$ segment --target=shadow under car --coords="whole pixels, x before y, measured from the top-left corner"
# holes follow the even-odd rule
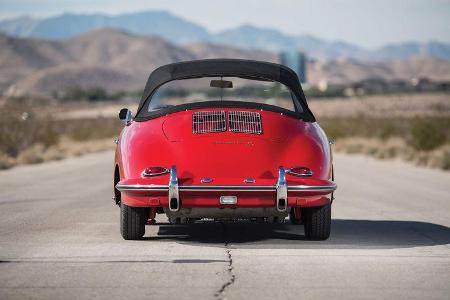
[[[326,249],[382,249],[405,248],[426,246],[445,245],[450,243],[450,228],[437,224],[415,221],[369,220],[334,219],[332,223],[332,230],[330,238],[325,241],[306,241],[304,234],[303,226],[286,223],[280,224],[263,224],[248,222],[204,222],[184,225],[160,224],[157,236],[144,237],[145,240],[171,240],[182,243],[207,245],[212,246],[223,246],[227,245],[232,248],[276,248],[299,249],[317,248]]]

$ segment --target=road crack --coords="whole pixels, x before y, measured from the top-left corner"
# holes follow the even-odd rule
[[[220,288],[214,295],[217,299],[226,299],[226,291],[236,280],[236,276],[234,273],[234,269],[232,251],[229,246],[228,236],[227,233],[226,226],[223,222],[222,225],[225,242],[226,252],[228,263],[227,271],[228,279]]]

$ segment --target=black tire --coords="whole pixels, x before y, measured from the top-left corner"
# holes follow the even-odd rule
[[[311,240],[324,240],[328,239],[330,235],[331,223],[331,203],[323,206],[319,207],[306,208],[302,210],[302,218],[304,219],[305,233],[306,239]]]
[[[145,233],[145,225],[147,221],[149,214],[149,209],[140,207],[131,207],[122,203],[120,208],[121,212],[120,221],[120,229],[122,237],[126,240],[137,240],[142,239]]]

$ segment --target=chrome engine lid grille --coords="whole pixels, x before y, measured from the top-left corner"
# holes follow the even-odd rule
[[[201,111],[193,113],[192,118],[193,126],[192,124],[193,133],[203,133],[218,132],[222,132],[226,130],[226,126],[225,111]]]
[[[247,133],[256,134],[262,134],[262,128],[261,117],[260,113],[255,112],[243,111],[229,111],[228,114],[228,122],[229,130],[233,132]]]

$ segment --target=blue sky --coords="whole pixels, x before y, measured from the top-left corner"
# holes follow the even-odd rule
[[[204,26],[212,32],[223,30],[245,24],[250,24],[262,27],[274,28],[290,34],[309,34],[329,40],[341,40],[354,43],[368,48],[372,48],[388,43],[395,43],[407,41],[424,41],[435,40],[450,42],[450,0],[313,0],[309,1],[295,0],[224,0],[220,1],[208,0],[159,0],[143,1],[131,0],[121,1],[97,0],[0,0],[0,18],[4,19],[21,15],[31,15],[41,17],[59,14],[65,12],[95,13],[100,12],[110,14],[115,14],[145,10],[166,10]]]

